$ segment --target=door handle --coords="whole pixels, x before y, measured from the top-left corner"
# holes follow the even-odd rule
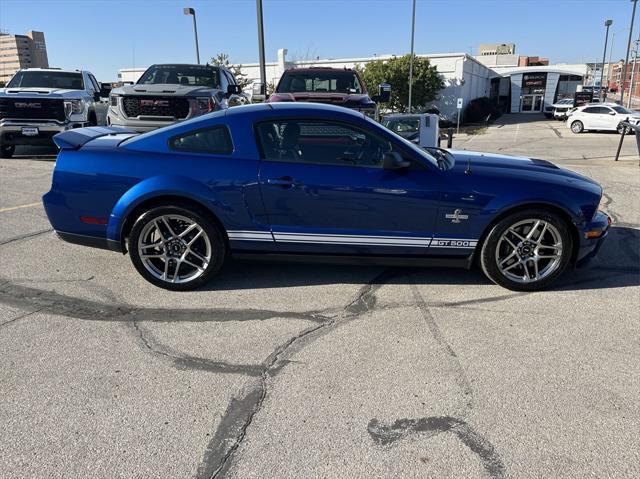
[[[290,187],[302,185],[302,183],[295,180],[289,176],[285,176],[277,178],[271,178],[267,179],[267,184],[277,186]]]

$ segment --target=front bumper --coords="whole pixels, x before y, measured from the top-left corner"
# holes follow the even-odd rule
[[[52,139],[54,135],[75,128],[80,128],[86,126],[88,122],[68,122],[46,121],[16,120],[4,119],[0,121],[0,145],[18,145],[41,146],[48,146],[54,144]],[[23,128],[34,128],[38,128],[38,132],[37,136],[23,135]]]
[[[598,211],[591,222],[586,225],[580,233],[580,243],[576,258],[576,266],[582,266],[587,263],[597,255],[607,236],[612,222],[611,218],[605,212]]]

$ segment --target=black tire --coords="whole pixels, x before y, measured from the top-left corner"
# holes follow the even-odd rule
[[[619,124],[616,130],[618,134],[622,134],[624,130],[624,134],[626,135],[629,134],[631,132],[631,128],[629,127],[624,126],[621,124]]]
[[[223,233],[217,225],[209,219],[205,213],[189,205],[160,205],[152,208],[141,215],[136,221],[129,235],[129,251],[133,265],[144,278],[151,283],[162,288],[175,291],[185,291],[200,287],[214,276],[220,269],[226,256],[226,244]],[[166,228],[166,223],[163,222],[162,238],[154,241],[159,241],[163,246],[142,248],[149,254],[156,254],[163,257],[142,260],[139,249],[140,245],[147,243],[149,233],[156,238],[160,238],[156,221],[162,222],[162,218],[169,218],[170,230]],[[182,225],[185,231],[190,222],[197,225],[202,231],[192,246],[187,244],[198,229],[194,228],[192,233],[187,232],[184,237],[179,238]],[[193,280],[186,274],[181,278],[180,270],[188,272],[192,270],[194,276]],[[206,263],[197,259],[197,255],[210,258]],[[171,282],[172,270],[174,279],[182,282]],[[161,268],[165,268],[161,277],[158,277]],[[207,247],[211,248],[207,254]],[[165,267],[167,261],[169,266]]]
[[[92,111],[89,115],[88,120],[88,126],[92,127],[93,126],[97,126],[97,118],[95,113],[93,112]]]
[[[516,291],[537,291],[547,287],[563,274],[571,260],[574,246],[572,237],[568,225],[560,216],[553,212],[539,209],[531,209],[514,213],[506,217],[493,226],[482,245],[480,257],[480,264],[483,271],[488,278],[495,283],[508,289]],[[557,236],[561,242],[561,251],[556,259],[541,259],[540,255],[552,255],[552,248],[541,245],[529,247],[528,243],[522,242],[515,244],[520,247],[518,254],[513,258],[513,264],[518,261],[522,264],[524,257],[526,266],[510,266],[512,259],[507,263],[500,259],[506,269],[513,268],[510,273],[503,272],[498,264],[498,260],[504,248],[510,248],[509,240],[503,240],[503,234],[512,235],[508,231],[515,226],[525,238],[527,233],[526,226],[516,226],[529,221],[535,222],[541,220],[555,229],[546,227],[544,237],[548,239]],[[531,280],[531,275],[526,274],[537,269],[540,268],[541,276],[539,280]],[[519,275],[520,270],[524,272],[521,280],[514,280],[512,276]],[[546,276],[542,276],[545,267],[551,263]],[[544,223],[540,223],[537,234],[544,228]],[[528,282],[522,282],[525,274],[529,277]],[[550,243],[544,239],[541,243]],[[503,258],[509,256],[506,252]]]
[[[571,123],[571,131],[576,134],[581,134],[584,130],[584,126],[582,122],[578,120],[577,120]]]
[[[15,145],[1,145],[0,148],[0,158],[4,158],[7,159],[12,157],[15,151]]]

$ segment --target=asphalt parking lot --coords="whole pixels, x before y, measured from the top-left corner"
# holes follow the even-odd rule
[[[21,150],[13,160],[0,160],[0,422],[1,477],[11,478],[190,478],[464,478],[482,477],[505,478],[631,478],[640,476],[640,179],[636,146],[629,137],[618,163],[612,162],[619,135],[589,133],[574,136],[560,121],[507,116],[480,134],[456,137],[455,147],[545,158],[594,178],[605,187],[604,208],[616,221],[598,259],[585,268],[569,272],[552,291],[518,294],[489,283],[479,271],[232,262],[203,290],[178,294],[153,287],[136,273],[127,256],[63,243],[53,235],[39,199],[48,190],[53,163],[44,151]]]

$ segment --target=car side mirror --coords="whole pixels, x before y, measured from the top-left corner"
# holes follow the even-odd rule
[[[382,83],[378,85],[378,94],[372,97],[372,100],[377,103],[387,103],[390,99],[391,89],[391,85],[387,83]]]
[[[394,170],[404,169],[410,167],[411,163],[408,161],[404,160],[400,154],[392,151],[385,154],[383,158],[383,169]]]
[[[612,111],[611,112],[610,110],[609,115],[616,115],[616,112]]]
[[[227,90],[227,98],[228,98],[233,95],[236,95],[242,93],[242,89],[239,85],[235,85],[231,84],[233,85],[228,85]]]

